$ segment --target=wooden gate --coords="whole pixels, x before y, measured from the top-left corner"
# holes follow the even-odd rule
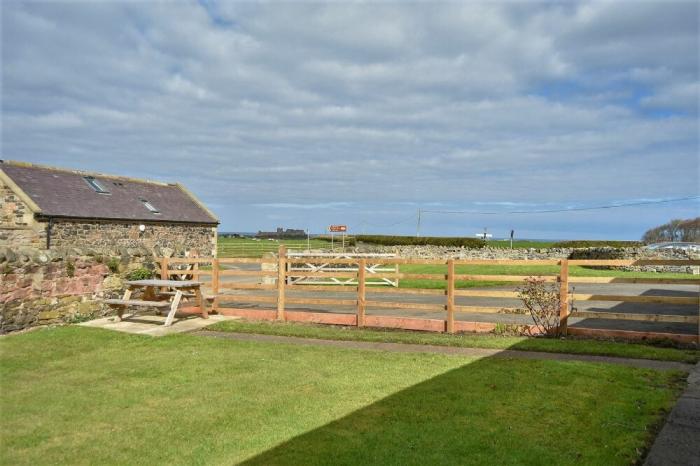
[[[373,279],[373,275],[377,275],[389,273],[396,273],[399,268],[395,265],[384,265],[382,261],[390,258],[394,258],[396,254],[326,253],[311,253],[289,252],[287,256],[287,285],[358,285],[357,275],[360,259],[365,259],[365,268],[366,286],[387,286],[398,287],[399,280],[385,277]],[[331,273],[349,273],[348,277],[336,276],[330,276]],[[352,261],[344,264],[337,264],[336,259],[346,259]],[[328,261],[324,262],[325,257]]]

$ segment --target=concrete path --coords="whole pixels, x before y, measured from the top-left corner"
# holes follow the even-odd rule
[[[150,315],[141,315],[131,316],[127,313],[125,318],[121,321],[117,321],[116,317],[106,317],[77,324],[82,326],[108,329],[127,333],[147,335],[156,337],[179,333],[188,332],[201,329],[209,325],[225,320],[237,319],[237,317],[231,317],[219,315],[210,315],[208,319],[203,319],[198,316],[189,316],[177,318],[169,328],[164,326],[166,316]]]
[[[693,365],[680,362],[625,358],[602,356],[582,355],[563,353],[552,353],[529,351],[451,347],[430,345],[332,340],[253,334],[201,330],[191,333],[194,335],[242,341],[258,341],[262,342],[304,345],[315,345],[368,350],[419,353],[435,353],[466,356],[471,357],[494,357],[551,360],[566,360],[618,364],[628,366],[661,370],[675,370],[688,371],[692,370]]]
[[[657,437],[650,451],[644,464],[648,466],[700,466],[700,362],[694,368],[689,375],[687,388],[678,401],[668,418],[665,425]]]

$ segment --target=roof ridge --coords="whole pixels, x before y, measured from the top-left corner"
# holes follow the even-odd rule
[[[178,183],[164,182],[118,175],[112,175],[99,172],[93,172],[84,170],[64,168],[47,165],[21,161],[11,160],[0,160],[0,170],[3,165],[8,165],[27,168],[36,168],[53,171],[76,174],[82,176],[93,176],[108,179],[113,179],[146,184],[150,184],[162,186],[172,186],[176,187]]]

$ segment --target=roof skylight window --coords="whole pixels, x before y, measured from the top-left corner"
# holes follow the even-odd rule
[[[104,188],[100,182],[93,177],[91,176],[86,176],[84,177],[83,177],[87,184],[96,192],[102,194],[109,194],[109,191]]]
[[[144,199],[141,199],[141,201],[144,205],[151,213],[156,214],[160,214],[160,211],[148,201]]]

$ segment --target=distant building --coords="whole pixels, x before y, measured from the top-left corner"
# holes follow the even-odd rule
[[[285,229],[278,227],[275,232],[267,232],[259,231],[256,235],[257,238],[266,238],[283,239],[306,238],[306,232],[301,229]]]
[[[129,248],[147,249],[154,255],[161,255],[166,248],[176,255],[191,253],[204,257],[216,256],[218,218],[181,185],[49,167],[20,162],[0,161],[0,245],[13,248],[27,246],[44,249],[58,248],[77,248],[95,251],[104,254],[113,254]]]

